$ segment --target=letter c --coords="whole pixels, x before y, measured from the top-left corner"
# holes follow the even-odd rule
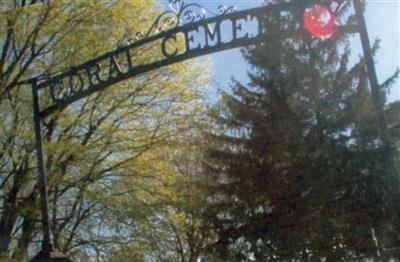
[[[168,57],[172,57],[176,55],[178,53],[178,49],[176,46],[175,49],[172,53],[168,53],[166,45],[169,40],[172,39],[176,44],[176,35],[174,34],[169,36],[168,36],[163,39],[161,46],[161,50],[164,56],[168,58]]]

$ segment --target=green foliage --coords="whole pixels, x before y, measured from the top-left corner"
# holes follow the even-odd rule
[[[163,192],[155,174],[166,167],[153,167],[155,160],[153,154],[159,155],[164,147],[176,136],[192,129],[196,123],[188,120],[199,119],[202,111],[200,86],[204,91],[206,77],[200,64],[188,62],[174,65],[143,75],[139,78],[125,81],[106,90],[79,101],[43,120],[43,135],[49,198],[50,220],[54,245],[56,249],[82,261],[104,258],[109,250],[127,242],[128,225],[113,224],[116,213],[110,213],[106,206],[124,206],[132,211],[122,214],[130,219],[142,223],[160,205],[152,195],[141,191],[132,201],[116,189],[127,183],[137,183],[144,188],[153,182],[162,198],[170,199],[172,193]],[[0,18],[0,91],[0,160],[2,207],[0,211],[0,250],[20,260],[26,259],[38,251],[40,234],[36,162],[34,151],[30,87],[25,80],[37,75],[52,74],[83,62],[126,43],[126,37],[147,29],[159,11],[153,1],[54,1],[44,4],[21,6],[8,0]],[[137,63],[154,59],[160,52],[153,46],[149,51],[137,57]],[[40,98],[43,107],[51,102],[50,96],[44,92]],[[149,181],[148,172],[152,169],[153,180]],[[107,191],[111,185],[116,190]],[[173,175],[169,172],[164,179]],[[143,250],[137,256],[143,256]]]
[[[203,111],[199,111],[187,124],[198,127],[186,130],[175,137],[168,139],[167,143],[155,150],[151,150],[143,154],[133,162],[131,168],[136,171],[134,176],[128,176],[110,186],[99,188],[100,194],[96,195],[97,201],[105,206],[105,215],[110,224],[110,228],[117,230],[123,225],[126,238],[130,241],[125,245],[112,248],[106,257],[106,261],[194,261],[207,255],[207,246],[215,240],[212,229],[211,224],[204,216],[204,211],[207,201],[202,189],[203,179],[201,168],[202,155],[201,150],[203,142],[199,134],[198,128],[204,124]]]
[[[214,112],[214,119],[222,130],[209,136],[216,145],[210,148],[206,167],[212,181],[210,191],[213,197],[210,209],[219,239],[213,250],[226,260],[246,261],[250,256],[261,261],[319,260],[336,261],[375,257],[380,250],[381,256],[396,257],[389,248],[399,246],[398,231],[399,197],[398,188],[389,186],[393,183],[387,171],[385,148],[381,145],[368,87],[364,65],[362,60],[354,65],[349,64],[350,53],[348,36],[345,29],[332,38],[324,41],[313,39],[304,34],[299,37],[273,41],[267,39],[254,47],[245,49],[243,53],[253,70],[249,75],[251,83],[245,85],[233,81],[231,94],[222,93],[221,109]],[[296,29],[298,18],[289,15],[283,16],[278,15],[265,18],[264,25],[267,29],[274,28]],[[341,22],[349,27],[353,26],[351,17]],[[341,14],[346,18],[348,4]]]

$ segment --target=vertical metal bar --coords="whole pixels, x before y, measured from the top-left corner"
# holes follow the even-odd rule
[[[384,111],[384,101],[380,91],[380,86],[378,82],[377,76],[367,29],[362,2],[361,0],[353,0],[353,3],[358,25],[359,33],[364,55],[365,64],[367,69],[371,91],[372,99],[374,104],[378,127],[379,134],[387,154],[386,154],[385,158],[389,176],[390,176],[387,185],[391,192],[389,193],[397,195],[399,189],[400,181],[399,173],[396,169],[395,159],[396,155],[395,149],[391,140]],[[371,229],[373,239],[376,245],[376,254],[373,261],[387,261],[382,252],[384,250],[379,244],[378,237],[375,232],[374,228]],[[396,202],[391,203],[387,211],[390,217],[395,217],[398,213],[398,206]]]
[[[358,0],[353,0],[353,3],[359,29],[359,33],[363,50],[365,63],[367,68],[370,85],[371,90],[372,98],[374,104],[378,125],[378,130],[384,146],[387,151],[387,163],[390,174],[394,180],[393,182],[400,182],[400,179],[397,172],[395,164],[395,152],[393,144],[390,138],[386,119],[384,111],[384,102],[380,90],[380,86],[378,82],[377,75],[374,62],[369,39],[365,20],[363,10],[362,1]]]
[[[42,222],[43,237],[42,246],[42,252],[46,254],[50,254],[53,250],[52,244],[50,236],[50,231],[48,213],[48,201],[46,179],[44,165],[42,145],[41,131],[40,114],[39,98],[38,97],[37,82],[35,80],[32,84],[33,110],[33,115],[35,135],[36,146],[37,164],[39,176],[38,178],[38,182],[40,194],[40,199]]]

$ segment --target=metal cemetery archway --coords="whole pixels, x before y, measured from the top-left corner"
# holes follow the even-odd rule
[[[283,12],[291,12],[305,6],[305,4],[318,3],[331,4],[332,0],[311,0],[277,4],[239,11],[232,7],[219,6],[217,14],[194,3],[185,4],[183,0],[169,0],[173,11],[166,11],[157,18],[146,34],[136,41],[69,69],[62,73],[45,79],[36,78],[32,79],[33,108],[39,183],[43,235],[42,250],[32,261],[70,261],[62,255],[54,253],[51,240],[49,226],[46,182],[41,135],[41,120],[56,111],[64,108],[76,101],[119,82],[142,74],[155,69],[193,58],[212,53],[257,43],[262,39],[282,39],[294,34],[295,32],[284,32],[264,29],[262,17]],[[380,134],[382,139],[389,149],[392,148],[388,134],[383,109],[383,103],[380,97],[378,85],[360,0],[353,1],[360,29],[359,31],[368,70],[375,107],[378,118]],[[140,55],[137,50],[148,45],[155,45],[159,52],[159,56],[144,64],[137,64],[136,60]],[[51,104],[41,108],[39,96],[42,91],[49,94],[52,100]],[[246,29],[251,25],[256,25],[256,30],[250,32]],[[344,1],[335,1],[340,5]],[[227,35],[231,35],[230,39],[225,39]]]

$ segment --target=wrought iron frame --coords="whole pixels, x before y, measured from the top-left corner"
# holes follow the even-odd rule
[[[45,173],[41,132],[41,120],[56,111],[61,110],[76,101],[124,80],[143,74],[149,71],[189,59],[212,53],[257,43],[262,39],[273,39],[289,37],[296,32],[276,32],[263,30],[261,17],[274,12],[289,11],[294,5],[305,6],[303,1],[292,3],[283,3],[271,6],[265,6],[239,11],[234,7],[219,6],[218,11],[214,12],[195,3],[186,4],[183,0],[169,0],[171,10],[162,13],[154,22],[146,33],[137,33],[133,43],[130,38],[127,45],[104,54],[54,76],[38,77],[31,79],[33,103],[33,120],[34,124],[39,185],[43,234],[42,251],[31,261],[70,261],[65,257],[58,255],[54,255],[49,227],[46,177]],[[381,97],[369,40],[364,18],[362,5],[360,0],[352,0],[359,27],[358,31],[362,45],[379,126],[380,135],[384,144],[389,149],[388,163],[391,169],[392,175],[398,177],[394,162],[394,150],[389,135],[383,108],[383,101]],[[147,44],[161,40],[161,51],[163,55],[160,60],[144,64],[133,65],[131,53],[136,49]],[[259,26],[258,34],[251,36],[247,33],[239,37],[237,33],[243,33],[241,24],[249,20],[256,19]],[[225,21],[230,21],[232,25],[232,40],[224,43],[221,39],[221,31],[220,24]],[[190,43],[195,42],[189,32],[198,32],[202,26],[206,43],[203,47],[191,47]],[[184,35],[186,49],[170,51],[167,46],[170,40],[175,41],[178,34]],[[54,100],[53,104],[41,109],[39,92],[48,91]],[[109,78],[101,80],[99,62],[109,61]],[[126,63],[128,68],[124,73],[116,57],[125,54],[127,58]],[[307,0],[307,4],[314,3],[329,4],[332,0]],[[207,38],[211,42],[214,44],[207,43]],[[65,80],[69,86],[65,87]],[[214,25],[214,29],[209,28]]]

